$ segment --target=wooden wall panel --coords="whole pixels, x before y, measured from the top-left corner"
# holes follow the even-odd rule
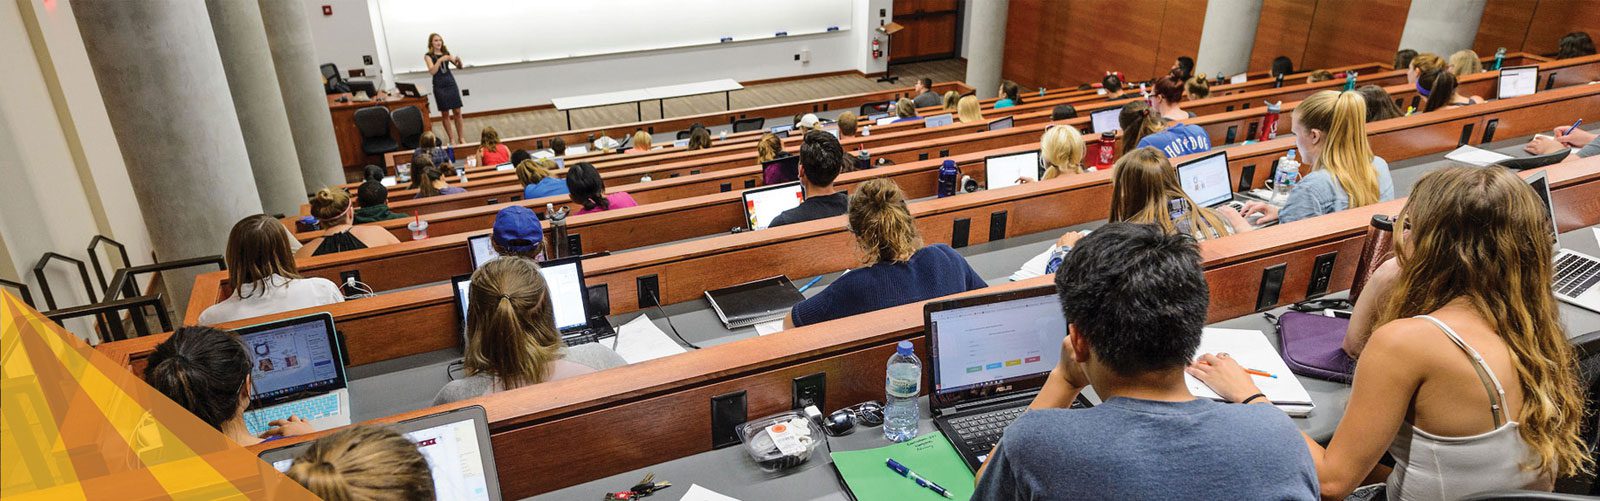
[[[1036,71],[1039,65],[1042,46],[1041,41],[1045,24],[1043,18],[1045,0],[1012,0],[1007,11],[1006,38],[1003,51],[1002,77],[1028,84],[1037,81]]]
[[[1526,52],[1543,55],[1551,55],[1557,51],[1560,38],[1569,32],[1578,31],[1587,32],[1592,38],[1600,39],[1600,1],[1592,0],[1539,0],[1534,10],[1522,48]]]
[[[1005,55],[1002,76],[1030,88],[1038,87],[1057,88],[1099,82],[1105,71],[1116,70],[1133,80],[1143,80],[1164,74],[1178,55],[1194,55],[1198,47],[1207,2],[1191,0],[1124,0],[1111,9],[1100,3],[1074,1],[1014,0],[1009,6]]]
[[[1536,2],[1528,0],[1487,0],[1472,49],[1481,56],[1492,56],[1498,47],[1505,47],[1510,52],[1524,51],[1524,41],[1534,14]],[[1537,53],[1540,51],[1527,51]]]
[[[1208,1],[1203,0],[1174,1],[1170,0],[1166,3],[1156,56],[1148,75],[1152,77],[1168,74],[1179,56],[1195,57],[1198,52]],[[1197,73],[1206,71],[1196,68]]]
[[[1312,19],[1316,9],[1317,0],[1263,0],[1262,8],[1252,49],[1249,66],[1250,70],[1264,70],[1270,68],[1271,61],[1278,56],[1286,55],[1298,64],[1303,58],[1307,37],[1310,32]]]
[[[958,40],[961,12],[956,0],[895,0],[894,5],[894,22],[906,26],[904,30],[892,36],[890,47],[890,64],[954,57],[959,54]]]
[[[1322,68],[1376,61],[1392,61],[1400,41],[1411,2],[1407,0],[1366,0],[1358,1],[1324,0],[1318,2],[1309,33],[1306,38],[1306,47],[1303,57],[1295,62],[1297,68]]]

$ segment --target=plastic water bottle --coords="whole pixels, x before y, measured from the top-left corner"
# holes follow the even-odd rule
[[[958,168],[953,160],[947,159],[943,161],[938,173],[937,184],[937,197],[941,198],[955,195],[957,192],[958,177],[960,173]]]
[[[1493,64],[1491,70],[1500,70],[1502,67],[1506,52],[1506,47],[1499,47],[1495,53]]]
[[[1280,159],[1274,180],[1274,192],[1273,199],[1274,203],[1281,203],[1286,200],[1299,176],[1300,164],[1297,160],[1297,150],[1291,149]]]
[[[886,439],[893,442],[901,442],[915,438],[918,434],[919,407],[918,402],[922,372],[921,360],[915,355],[911,341],[901,341],[897,346],[896,354],[889,359],[887,365],[885,418],[883,428]]]

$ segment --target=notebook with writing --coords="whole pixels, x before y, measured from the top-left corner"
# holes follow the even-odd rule
[[[1253,330],[1205,328],[1196,356],[1211,353],[1227,353],[1244,367],[1273,374],[1277,377],[1252,376],[1253,381],[1268,399],[1291,416],[1307,416],[1315,406],[1309,394],[1262,332]],[[1190,391],[1195,397],[1223,400],[1220,396],[1204,383],[1185,373],[1185,378]]]
[[[778,276],[705,292],[706,298],[724,325],[730,329],[739,328],[767,321],[784,318],[793,306],[805,298],[786,276]]]

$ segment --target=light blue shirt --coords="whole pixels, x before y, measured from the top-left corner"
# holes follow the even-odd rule
[[[1203,128],[1190,124],[1174,123],[1165,129],[1149,135],[1141,139],[1136,146],[1140,148],[1151,146],[1157,148],[1169,159],[1191,154],[1210,151],[1211,145],[1209,137]]]
[[[1291,191],[1285,204],[1279,212],[1279,222],[1286,223],[1340,211],[1349,207],[1349,197],[1341,185],[1325,169],[1316,169],[1299,181]],[[1389,167],[1384,159],[1374,156],[1372,162],[1376,171],[1380,194],[1380,201],[1388,201],[1394,199],[1394,189]]]

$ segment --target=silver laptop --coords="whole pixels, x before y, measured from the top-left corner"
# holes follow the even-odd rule
[[[1497,82],[1497,99],[1503,99],[1536,94],[1539,66],[1530,66],[1507,67],[1500,70]]]
[[[498,254],[493,247],[491,240],[492,234],[483,234],[468,238],[468,244],[469,254],[473,270],[476,270],[492,259],[498,257]]]
[[[1037,181],[1040,177],[1040,150],[1035,150],[1002,155],[986,156],[985,161],[985,180],[987,189],[992,190],[1018,185],[1020,180],[1024,178]]]
[[[927,117],[924,121],[926,128],[934,128],[953,124],[953,115],[948,113],[944,114]]]
[[[251,435],[258,435],[270,428],[270,422],[292,416],[307,419],[315,429],[328,429],[351,424],[349,395],[339,336],[329,312],[315,314],[246,327],[234,331],[250,356],[252,366],[250,404],[243,417]]]
[[[1120,120],[1119,122],[1121,107],[1113,107],[1096,111],[1091,113],[1091,121],[1094,134],[1100,134],[1108,132],[1120,131]]]
[[[603,308],[590,305],[582,267],[583,255],[542,262],[539,267],[541,276],[546,282],[551,299],[556,326],[567,345],[582,344],[615,335],[615,330],[604,316],[599,314]],[[452,278],[452,287],[458,312],[458,325],[463,341],[462,347],[466,347],[469,333],[467,319],[470,303],[471,275],[461,275]]]
[[[1600,259],[1568,249],[1561,249],[1558,242],[1555,256],[1553,293],[1556,297],[1573,305],[1600,313]],[[1552,229],[1555,231],[1556,218],[1545,171],[1538,171],[1524,180],[1533,187],[1547,207]]]
[[[429,466],[437,499],[456,500],[500,500],[501,496],[485,410],[480,406],[468,406],[432,415],[402,421],[389,426],[416,444]],[[296,458],[315,442],[307,441],[262,452],[258,457],[281,472],[287,472]]]

